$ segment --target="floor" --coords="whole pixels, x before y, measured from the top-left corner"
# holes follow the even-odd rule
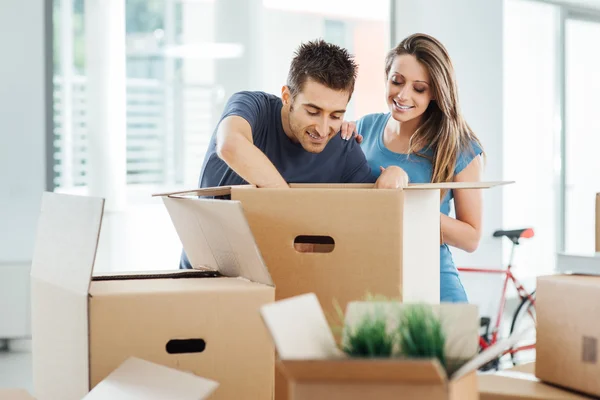
[[[0,388],[21,388],[33,393],[32,363],[31,354],[31,343],[27,340],[10,341],[9,348],[9,352],[0,342]]]

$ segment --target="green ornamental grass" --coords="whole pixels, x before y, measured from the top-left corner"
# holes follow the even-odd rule
[[[430,307],[423,305],[415,304],[406,306],[401,316],[398,326],[398,333],[400,352],[401,355],[408,358],[437,358],[445,369],[446,368],[445,345],[445,337],[440,320],[433,312]]]
[[[424,304],[404,304],[400,313],[397,326],[391,328],[388,324],[388,315],[374,303],[382,300],[371,296],[367,299],[374,302],[372,312],[367,313],[352,327],[347,326],[344,335],[342,350],[351,357],[364,358],[389,358],[399,356],[409,358],[437,358],[441,364],[449,373],[445,352],[446,337],[439,319],[430,307]],[[336,306],[338,316],[343,322],[343,312]],[[335,330],[342,333],[343,325]]]
[[[392,357],[395,343],[394,336],[388,332],[386,318],[384,314],[380,312],[376,312],[372,315],[367,313],[352,329],[348,329],[346,340],[342,350],[352,357],[384,358],[382,357]]]

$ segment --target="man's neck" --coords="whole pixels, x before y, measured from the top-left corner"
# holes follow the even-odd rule
[[[297,143],[298,141],[293,135],[291,130],[290,123],[289,118],[290,120],[290,111],[289,106],[284,105],[283,103],[281,110],[281,117],[282,125],[284,132],[286,135],[292,142]]]

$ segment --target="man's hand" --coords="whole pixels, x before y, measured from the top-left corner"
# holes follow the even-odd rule
[[[375,184],[375,188],[382,189],[393,189],[406,188],[408,185],[408,181],[409,181],[407,173],[401,168],[397,166],[391,166],[387,168],[380,167],[381,171],[381,175],[377,180]]]
[[[360,144],[364,138],[357,132],[356,127],[356,122],[350,121],[344,121],[342,124],[340,134],[342,139],[345,140],[349,140],[355,135],[356,137],[356,141]]]

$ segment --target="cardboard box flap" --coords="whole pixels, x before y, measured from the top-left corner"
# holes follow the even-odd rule
[[[319,360],[345,357],[344,353],[337,347],[334,337],[329,327],[325,315],[314,292],[262,306],[260,311],[263,319],[273,339],[277,352],[282,360]]]
[[[413,360],[391,359],[387,360],[375,359],[342,359],[338,360],[284,360],[280,362],[286,375],[294,381],[309,381],[313,382],[324,381],[333,382],[337,381],[354,382],[398,383],[409,382],[413,384],[440,384],[446,381],[445,371],[437,360]]]
[[[273,282],[261,256],[245,216],[241,205],[239,201],[201,200],[190,198],[174,198],[164,195],[163,200],[187,255],[193,268],[198,269],[207,268],[220,272],[223,276],[234,277],[242,277],[251,281],[273,286]]]
[[[34,390],[38,398],[47,398],[80,399],[89,391],[88,294],[103,211],[104,200],[99,198],[76,196],[44,192],[38,224],[31,273],[32,363]],[[66,388],[62,382],[66,376],[73,383]]]
[[[221,187],[199,188],[181,191],[158,193],[151,195],[154,197],[166,197],[164,196],[173,197],[191,197],[191,195],[198,196],[204,196],[209,197],[231,195],[231,186],[223,186]]]
[[[84,397],[85,400],[110,400],[114,399],[125,400],[200,400],[208,398],[219,386],[217,382],[150,362],[138,358],[130,357],[92,390],[89,394]]]
[[[514,181],[492,181],[490,182],[457,182],[435,183],[419,183],[409,184],[405,190],[412,190],[435,189],[486,189],[494,187],[506,185],[514,183]]]
[[[38,221],[31,271],[32,278],[40,279],[83,296],[87,296],[95,258],[103,213],[104,199],[100,198],[77,196],[46,192],[43,194],[40,215]]]
[[[499,341],[482,352],[470,360],[455,372],[451,377],[452,380],[457,380],[471,372],[475,371],[490,361],[496,358],[506,350],[513,347],[529,332],[528,328],[526,330],[512,334],[510,337]]]
[[[472,358],[478,353],[479,343],[479,332],[480,328],[478,306],[473,304],[443,303],[430,306],[432,311],[439,319],[446,336],[445,354],[448,359],[457,360],[468,360]],[[387,327],[391,330],[398,326],[400,316],[410,304],[395,302],[356,301],[348,304],[345,319],[345,328],[351,328],[362,321],[365,316],[375,313],[382,313],[387,320]]]

